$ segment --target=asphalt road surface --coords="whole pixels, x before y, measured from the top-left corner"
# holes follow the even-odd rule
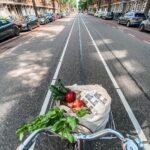
[[[48,99],[45,99],[48,89],[48,85],[55,82],[57,78],[63,79],[65,85],[80,84],[100,84],[105,88],[106,88],[112,99],[112,110],[116,127],[116,129],[125,135],[126,133],[138,135],[143,141],[150,140],[150,65],[150,43],[149,45],[150,38],[149,33],[141,33],[136,30],[128,29],[123,26],[117,25],[113,22],[109,21],[105,21],[85,14],[72,14],[72,15],[36,29],[21,37],[0,46],[0,150],[13,150],[18,146],[19,142],[15,132],[18,127],[23,123],[31,120],[35,116],[43,113],[48,109],[49,105]],[[118,150],[121,148],[111,143],[104,145],[107,147],[99,148],[105,150]],[[85,143],[85,149],[96,149],[97,145],[96,146],[91,143]],[[148,150],[150,144],[146,143],[144,148]]]

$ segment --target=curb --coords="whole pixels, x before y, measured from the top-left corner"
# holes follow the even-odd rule
[[[22,34],[18,36],[16,36],[5,41],[0,43],[0,46],[2,46],[17,39],[24,36],[28,34],[27,32],[26,34]]]

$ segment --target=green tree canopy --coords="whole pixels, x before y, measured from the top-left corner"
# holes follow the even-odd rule
[[[60,0],[61,9],[65,9],[66,6],[72,7],[76,7],[76,0]]]
[[[79,9],[85,10],[86,8],[87,10],[87,0],[80,0],[78,4]]]

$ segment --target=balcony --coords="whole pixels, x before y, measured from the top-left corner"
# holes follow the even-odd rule
[[[31,4],[32,0],[0,0],[0,3],[3,4]]]
[[[13,5],[20,5],[29,6],[33,6],[32,1],[33,0],[0,0],[0,4],[6,4],[10,5],[8,4]],[[51,3],[50,2],[52,1],[48,0],[36,0],[36,6],[39,7],[51,8],[51,4],[50,6]]]

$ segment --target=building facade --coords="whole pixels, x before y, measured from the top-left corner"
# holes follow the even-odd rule
[[[17,16],[34,15],[35,15],[35,10],[34,12],[33,4],[32,0],[0,0],[0,17]],[[59,11],[59,1],[55,0],[35,0],[35,2],[37,9],[38,14],[40,14],[46,12],[53,12],[55,10],[56,12]]]
[[[107,11],[109,3],[110,1],[111,5],[110,3],[111,7],[111,11],[117,12],[121,12],[124,11],[122,12],[133,11],[144,11],[147,1],[148,0],[101,0],[100,10],[105,11]]]

